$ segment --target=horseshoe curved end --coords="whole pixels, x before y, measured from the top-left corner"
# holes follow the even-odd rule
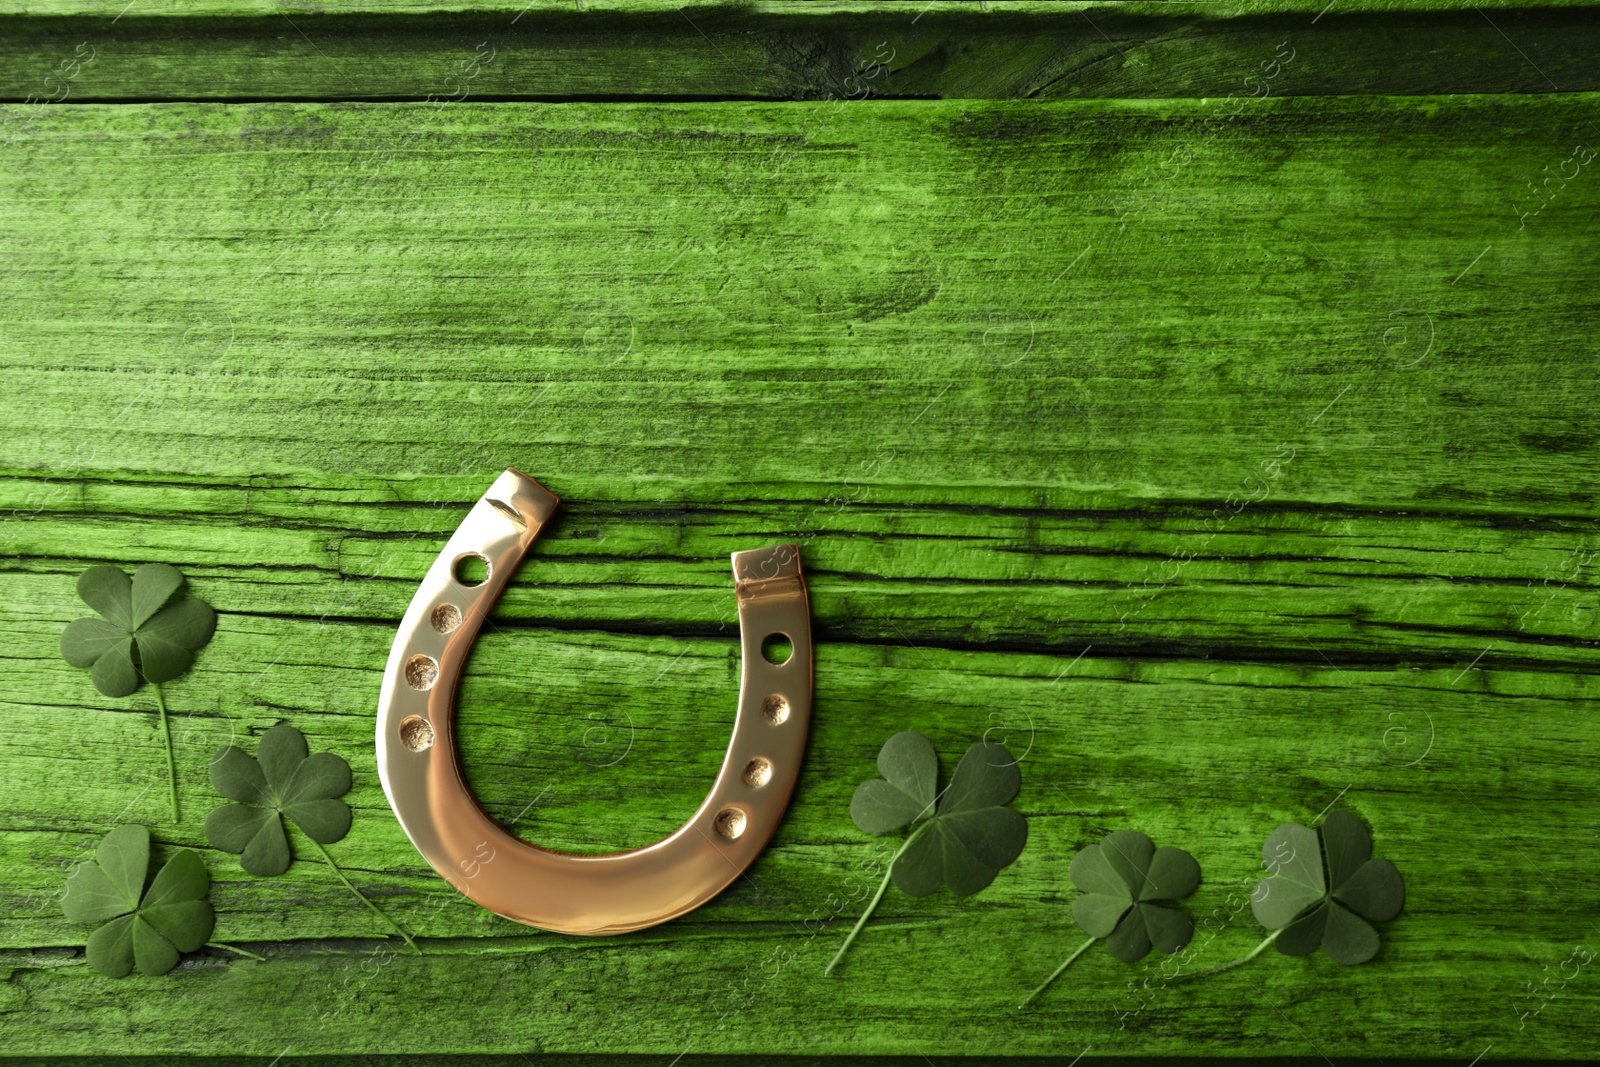
[[[726,757],[706,799],[682,827],[654,845],[608,855],[572,855],[527,844],[504,829],[477,803],[460,770],[454,720],[455,694],[468,653],[483,621],[560,500],[523,472],[508,468],[475,504],[429,569],[401,622],[385,668],[377,715],[377,766],[386,795],[405,832],[426,861],[459,892],[499,915],[528,925],[570,934],[615,934],[642,929],[682,915],[705,903],[742,875],[775,833],[796,783],[808,733],[813,671],[808,598],[796,545],[786,544],[731,554],[743,654],[738,710]],[[768,662],[762,646],[774,634],[788,638],[792,651],[783,663]],[[488,572],[476,585],[460,574],[459,564],[476,556]]]

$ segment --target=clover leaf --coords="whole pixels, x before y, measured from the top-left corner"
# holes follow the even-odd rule
[[[920,822],[893,861],[889,870],[897,887],[910,896],[926,896],[946,883],[957,897],[971,895],[990,885],[998,871],[1017,859],[1027,839],[1027,823],[1021,814],[1005,806],[1020,788],[1020,774],[1009,752],[998,744],[980,743],[971,747],[963,757],[942,797],[936,793],[938,759],[930,739],[908,730],[891,737],[881,749],[877,765],[883,777],[862,782],[851,800],[851,816],[862,831],[881,835]]]
[[[176,568],[158,563],[139,566],[132,578],[114,566],[92,566],[81,575],[76,586],[80,598],[102,616],[77,619],[61,634],[61,654],[73,666],[90,668],[91,680],[102,694],[115,697],[128,696],[137,689],[141,678],[156,685],[179,677],[192,665],[194,653],[209,641],[216,627],[216,614],[204,601],[191,597],[170,601],[186,580]]]
[[[114,566],[92,566],[79,577],[76,588],[81,599],[102,616],[81,618],[67,625],[60,638],[60,653],[71,666],[89,669],[91,680],[100,693],[117,698],[135,693],[142,679],[153,684],[166,746],[172,819],[178,818],[175,760],[161,683],[178,678],[192,666],[194,654],[210,640],[216,628],[216,612],[195,596],[172,600],[186,579],[171,565],[157,563],[140,566],[131,578]]]
[[[255,758],[231,744],[220,750],[211,762],[210,777],[215,790],[233,803],[218,806],[207,817],[204,828],[207,839],[217,848],[240,855],[243,870],[262,877],[284,874],[294,859],[285,825],[285,819],[310,839],[345,886],[416,949],[410,935],[355,888],[324,846],[343,840],[352,825],[351,807],[340,798],[353,786],[349,764],[341,757],[331,753],[310,754],[304,734],[287,723],[272,727],[261,736]]]
[[[866,780],[855,790],[850,807],[852,819],[865,832],[878,835],[913,828],[890,862],[879,890],[825,971],[830,974],[860,931],[891,881],[909,896],[926,896],[946,884],[956,896],[969,896],[988,886],[999,871],[1016,860],[1028,839],[1026,818],[1006,805],[1017,795],[1021,781],[1016,761],[1004,746],[989,742],[976,743],[964,754],[942,795],[937,789],[939,762],[931,740],[919,733],[909,730],[892,736],[882,747],[876,762],[882,777]]]
[[[1091,936],[1018,1006],[1024,1007],[1040,995],[1068,966],[1099,939],[1105,939],[1108,952],[1117,959],[1131,964],[1143,958],[1154,947],[1169,955],[1185,948],[1193,936],[1194,924],[1184,912],[1155,903],[1185,898],[1199,885],[1201,874],[1199,865],[1188,851],[1169,846],[1156,847],[1149,837],[1136,831],[1122,830],[1108,834],[1099,844],[1091,844],[1080,851],[1070,864],[1069,877],[1080,893],[1071,906],[1075,921]]]
[[[1282,954],[1307,956],[1319,947],[1338,964],[1355,965],[1371,960],[1379,948],[1379,936],[1371,924],[1395,918],[1404,907],[1404,889],[1400,874],[1391,861],[1371,858],[1372,838],[1367,828],[1355,815],[1342,810],[1329,813],[1319,832],[1296,823],[1283,824],[1271,833],[1263,847],[1263,862],[1273,873],[1258,883],[1251,902],[1253,912],[1264,927],[1275,932],[1269,939]]]
[[[214,846],[241,855],[241,867],[251,874],[272,877],[286,872],[293,858],[283,821],[288,818],[318,845],[334,844],[348,834],[352,819],[350,807],[341,798],[352,786],[350,767],[344,759],[329,752],[310,755],[304,735],[294,727],[283,723],[263,733],[254,759],[236,746],[225,746],[211,763],[210,779],[218,793],[235,802],[215,808],[205,820],[205,834]]]
[[[1110,955],[1129,964],[1143,958],[1153,946],[1168,955],[1182,950],[1193,936],[1194,922],[1181,911],[1154,903],[1187,897],[1200,882],[1200,866],[1187,851],[1169,846],[1157,848],[1149,837],[1136,831],[1111,832],[1099,845],[1091,845],[1080,851],[1071,864],[1068,875],[1082,894],[1073,901],[1073,917],[1093,939],[1104,938]]]
[[[205,944],[213,931],[215,916],[207,897],[211,882],[197,853],[187,848],[174,853],[145,891],[150,844],[147,827],[131,823],[112,830],[97,846],[94,859],[79,865],[68,879],[62,905],[67,918],[76,922],[105,922],[89,936],[86,953],[89,966],[112,978],[127,976],[136,966],[143,975],[167,974],[178,962],[180,953],[195,951]]]

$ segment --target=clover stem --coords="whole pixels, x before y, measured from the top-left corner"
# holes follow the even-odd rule
[[[327,850],[321,843],[312,839],[326,861],[343,883],[371,910],[395,930],[418,955],[422,953],[410,936],[391,918],[361,893],[348,879]]]
[[[1063,961],[1057,969],[1023,1001],[1018,1006],[1019,1010],[1028,1006],[1064,972],[1073,962],[1093,945],[1098,939],[1091,937],[1082,945]]]
[[[266,957],[223,943],[209,941],[205,943],[209,947],[226,950],[262,962],[268,962]]]
[[[824,976],[829,976],[856,938],[880,901],[886,890],[890,880],[895,862],[905,853],[910,846],[933,822],[929,820],[912,832],[887,864],[882,882],[852,930],[824,971]]]
[[[1223,972],[1239,966],[1256,957],[1277,939],[1287,927],[1283,927],[1273,932],[1249,953],[1241,958],[1226,964],[1190,975],[1191,978],[1205,977]]]
[[[155,693],[160,714],[160,723],[164,734],[169,775],[169,794],[173,822],[179,821],[179,806],[176,779],[175,757],[167,712],[161,687],[158,683],[151,683]]]

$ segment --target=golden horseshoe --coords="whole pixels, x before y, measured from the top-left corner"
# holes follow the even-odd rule
[[[732,553],[742,655],[739,703],[730,746],[710,793],[689,821],[665,839],[643,848],[605,855],[572,855],[529,845],[506,831],[485,812],[466,784],[458,763],[453,702],[465,661],[483,620],[560,500],[535,480],[511,468],[475,504],[425,575],[400,624],[385,670],[377,717],[377,764],[386,795],[409,839],[432,867],[461,893],[505,918],[544,929],[571,934],[618,934],[655,925],[697,909],[741,875],[773,835],[791,796],[803,757],[809,724],[813,672],[808,597],[795,544]],[[781,665],[767,661],[762,644],[773,635],[787,636],[793,651]],[[458,576],[458,564],[475,557],[488,568],[485,580],[471,585]]]

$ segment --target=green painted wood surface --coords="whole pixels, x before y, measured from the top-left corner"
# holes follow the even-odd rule
[[[403,14],[389,6],[318,4],[301,11],[275,3],[174,8],[145,1],[125,10],[117,3],[88,18],[81,6],[0,5],[0,100],[363,99],[445,98],[542,99],[596,98],[777,99],[878,96],[913,98],[1159,98],[1258,93],[1260,65],[1280,41],[1291,40],[1298,54],[1291,85],[1274,88],[1297,95],[1490,93],[1600,90],[1600,23],[1592,7],[1542,0],[1483,8],[1451,3],[1307,4],[1292,0],[1267,3],[827,4],[477,5],[470,14],[433,4]],[[57,65],[82,44],[95,58],[66,80]],[[863,82],[858,67],[882,63],[881,76]],[[493,56],[489,65],[461,66],[476,55]]]
[[[1044,13],[1060,8],[1083,8],[1094,2],[1114,3],[1129,10],[1209,6],[1218,17],[1239,17],[1271,12],[1289,12],[1316,15],[1328,7],[1326,0],[860,0],[746,0],[742,4],[726,0],[601,0],[534,0],[385,0],[381,4],[373,0],[132,0],[0,0],[0,13],[33,16],[70,16],[82,20],[115,19],[129,15],[195,18],[217,16],[474,14],[541,16],[574,12],[602,17],[612,14],[648,15],[679,10],[692,14],[741,8],[749,12],[843,16],[869,11],[920,13],[970,9],[981,14]],[[1460,6],[1436,0],[1339,0],[1338,10],[1366,13],[1401,13],[1411,11],[1445,11]],[[1588,6],[1588,0],[1487,0],[1471,6],[1490,11]]]
[[[1213,101],[71,104],[30,113],[0,151],[0,360],[10,392],[0,458],[5,742],[0,760],[0,1023],[5,1055],[483,1053],[896,1055],[1229,1056],[1583,1058],[1597,1047],[1595,970],[1527,996],[1596,936],[1596,675],[1595,166],[1585,163],[1537,215],[1530,190],[1600,134],[1600,98],[1590,94],[1293,98],[1311,37],[1271,91],[1230,117]],[[687,919],[621,939],[572,939],[511,925],[454,896],[422,866],[387,809],[370,758],[375,688],[396,620],[440,543],[497,471],[512,463],[547,481],[565,503],[476,648],[461,695],[465,770],[489,810],[535,842],[582,851],[639,846],[674,828],[702,798],[728,736],[738,669],[727,552],[790,538],[803,542],[818,643],[814,734],[793,808],[751,877]],[[1011,1006],[1078,943],[1065,867],[1073,851],[1110,829],[1133,826],[1199,855],[1207,877],[1188,909],[1222,927],[1196,965],[1227,961],[1259,940],[1243,901],[1268,830],[1337,802],[1363,815],[1408,878],[1409,906],[1367,968],[1275,956],[1193,983],[1090,953],[1031,1014]],[[1022,749],[1028,851],[977,898],[889,896],[836,977],[820,975],[873,884],[874,843],[848,823],[847,799],[887,734],[911,725],[953,755],[986,734]],[[425,956],[403,956],[321,865],[255,880],[203,842],[209,754],[287,718],[355,766],[356,830],[334,849],[358,883],[423,939]],[[148,821],[160,843],[201,848],[217,880],[218,938],[269,956],[265,964],[206,950],[168,978],[109,981],[89,972],[57,902],[64,875],[114,823]],[[185,815],[170,825],[149,695],[109,701],[55,655],[83,565],[176,563],[223,614],[196,673],[171,687]]]

